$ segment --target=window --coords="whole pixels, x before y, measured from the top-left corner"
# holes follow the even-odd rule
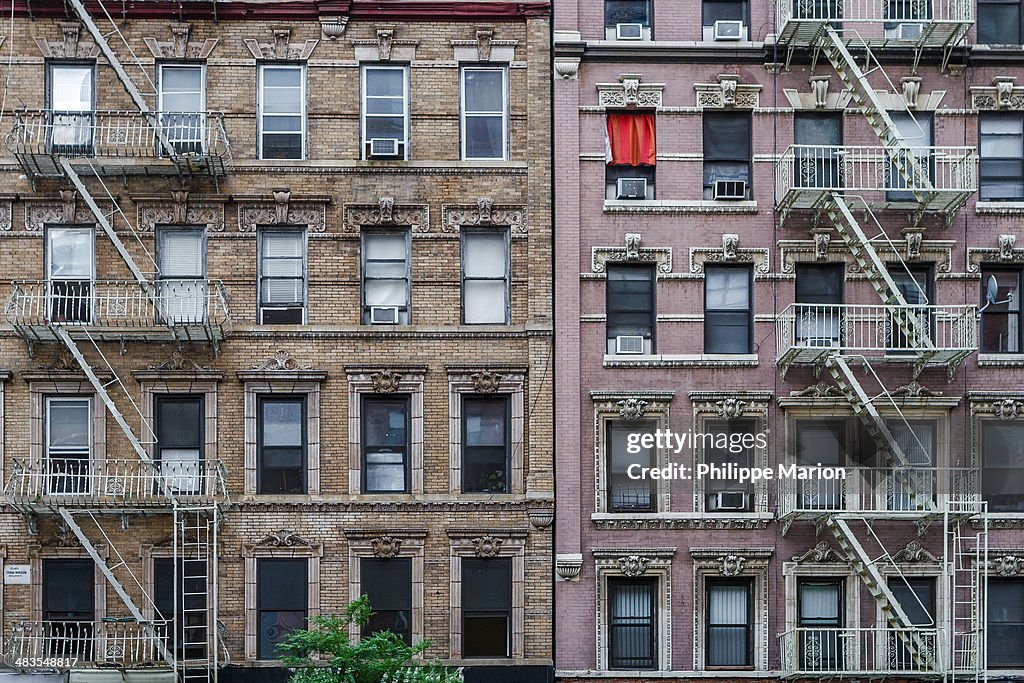
[[[306,99],[305,67],[298,65],[277,65],[261,64],[258,69],[259,81],[259,158],[264,159],[282,159],[299,160],[305,157]]]
[[[838,346],[840,341],[841,309],[837,306],[843,303],[844,266],[840,264],[801,264],[796,265],[795,303],[804,305],[798,307],[796,336],[798,343],[816,347]]]
[[[655,291],[656,276],[654,267],[645,265],[608,265],[606,269],[606,326],[607,354],[614,354],[628,352],[652,354],[655,350],[655,334],[656,314]]]
[[[702,40],[707,41],[716,40],[715,33],[715,22],[739,22],[743,25],[740,34],[734,38],[730,34],[728,39],[745,41],[749,39],[748,29],[749,25],[749,8],[747,0],[702,0]]]
[[[96,619],[94,571],[94,562],[90,559],[44,559],[42,563],[42,595],[44,627],[47,636],[46,657],[77,658],[87,662],[93,660],[93,623]]]
[[[756,432],[753,420],[709,421],[705,426],[705,431],[715,435],[713,445],[704,445],[704,459],[707,464],[725,468],[730,462],[741,468],[749,468],[754,466],[753,448],[730,446],[728,444],[736,444],[742,446],[740,441],[743,435],[751,435],[747,442],[752,443],[753,436]],[[753,510],[754,487],[751,481],[742,482],[722,477],[705,479],[705,509],[712,512],[737,512]],[[722,444],[727,444],[724,448],[718,448]]]
[[[716,266],[705,268],[705,298],[704,343],[705,353],[744,354],[751,352],[753,319],[752,306],[752,269],[748,267]]]
[[[512,599],[512,558],[498,558],[484,559],[463,557],[461,561],[462,627],[463,657],[510,657]]]
[[[411,273],[409,231],[404,230],[399,232],[363,232],[363,324],[384,323],[410,324]]]
[[[364,637],[382,631],[389,631],[400,637],[408,644],[412,644],[411,626],[412,594],[412,558],[377,559],[373,558],[360,558],[361,593],[367,596],[373,613],[361,632]]]
[[[91,227],[63,227],[47,226],[45,230],[46,236],[45,254],[49,302],[48,310],[50,323],[76,322],[87,323],[91,321],[93,307],[92,284],[95,277],[94,248],[94,233]]]
[[[204,67],[200,65],[165,65],[159,65],[159,89],[158,98],[162,129],[179,154],[200,154],[204,151],[205,133],[205,81]]]
[[[409,402],[407,397],[364,396],[362,408],[363,423],[362,430],[364,481],[363,493],[409,493],[409,454],[410,450],[408,424],[409,420]]]
[[[462,68],[462,155],[464,159],[502,160],[508,157],[508,95],[507,70],[503,67],[467,67]]]
[[[462,291],[463,323],[468,324],[507,324],[509,320],[509,247],[507,230],[462,230]]]
[[[706,603],[707,607],[706,626],[705,665],[710,668],[749,668],[753,666],[752,579],[738,581],[707,581],[706,586]]]
[[[51,153],[86,156],[93,155],[95,92],[95,67],[91,64],[50,63],[48,67],[48,86],[47,97],[50,109],[49,134],[47,145]]]
[[[166,321],[181,324],[200,324],[205,321],[207,295],[205,276],[205,229],[161,227],[157,233],[157,257],[159,272],[159,290],[162,307],[160,312]]]
[[[260,324],[303,324],[305,317],[306,279],[306,232],[301,229],[283,229],[261,228],[259,234],[259,254]]]
[[[934,172],[931,155],[932,151],[933,137],[932,114],[924,112],[918,112],[914,114],[907,112],[889,111],[889,115],[904,143],[909,148],[910,160],[916,162],[916,169],[906,168],[902,169],[893,162],[889,162],[889,186],[897,189],[886,192],[886,201],[915,201],[913,191],[901,191],[905,188],[921,188],[933,180]],[[914,177],[918,175],[925,177]]]
[[[1003,45],[1021,45],[1022,25],[1021,0],[979,0],[977,10],[977,40],[978,44]]]
[[[887,420],[887,427],[906,458],[914,469],[902,472],[900,476],[895,475],[890,468],[897,466],[895,462],[882,462],[877,465],[883,469],[887,510],[914,510],[926,505],[929,499],[935,505],[939,474],[936,469],[937,445],[937,423],[933,420]]]
[[[798,422],[796,426],[796,464],[802,466],[815,466],[820,463],[823,467],[839,467],[845,464],[846,438],[846,423],[840,420],[810,420]],[[844,490],[840,480],[809,479],[797,481],[798,491],[798,507],[802,509],[842,509],[844,505]]]
[[[257,659],[276,659],[278,655],[276,648],[292,631],[306,627],[308,600],[307,559],[264,559],[257,559],[257,600],[258,622]]]
[[[608,579],[608,611],[609,637],[608,658],[609,668],[637,670],[657,668],[657,579],[631,579],[614,577]]]
[[[205,560],[179,559],[178,565],[177,588],[175,584],[173,558],[155,558],[153,562],[154,591],[153,600],[160,619],[167,620],[166,647],[171,648],[176,634],[177,648],[176,655],[181,658],[192,659],[204,659],[207,652],[208,596],[210,590],[207,579],[207,566]]]
[[[467,395],[462,398],[463,442],[462,492],[509,493],[509,438],[510,404],[508,396],[495,396],[489,397]]]
[[[703,118],[703,173],[704,199],[709,200],[724,198],[750,199],[752,155],[751,130],[751,115],[743,113],[708,113],[706,109]]]
[[[289,396],[266,395],[257,397],[257,422],[258,492],[262,494],[301,494],[306,492],[306,454],[307,444],[306,421],[306,401],[304,396]]]
[[[887,268],[896,287],[908,305],[921,307],[912,309],[913,318],[909,318],[904,314],[906,325],[913,326],[916,319],[917,330],[934,339],[935,323],[931,310],[926,307],[933,299],[933,277],[930,265],[907,265],[901,262],[887,264]],[[889,341],[890,353],[913,352],[904,350],[920,348],[921,342],[907,336],[900,327],[896,318],[899,313],[889,313],[893,319],[891,337]]]
[[[403,66],[363,65],[362,73],[362,132],[362,158],[367,159],[381,158],[408,159],[408,87],[408,68]]]
[[[606,161],[606,200],[650,200],[655,198],[656,140],[656,120],[654,111],[637,112],[609,112],[606,121],[606,132],[608,144],[608,157]]]
[[[605,35],[607,40],[613,40],[620,37],[619,25],[633,26],[638,25],[642,28],[638,37],[634,31],[624,30],[621,34],[621,39],[635,39],[652,40],[652,0],[605,0]]]
[[[845,603],[842,579],[804,580],[798,581],[798,625],[800,629],[800,668],[805,670],[826,671],[834,671],[843,668],[843,648],[844,640],[839,629],[844,626],[843,607]]]
[[[982,494],[991,512],[1024,512],[1024,422],[1001,422],[981,421],[982,476]]]
[[[651,421],[634,422],[608,421],[606,425],[607,433],[607,508],[609,512],[654,512],[657,507],[655,480],[649,477],[633,479],[628,476],[630,466],[635,464],[641,467],[656,467],[656,450],[652,448],[644,448],[637,442],[638,453],[630,453],[628,449],[630,435],[654,434],[655,423]]]
[[[1024,668],[1024,579],[988,579],[987,629],[988,650],[987,663],[990,668]]]
[[[918,636],[931,652],[936,651],[937,642],[936,633],[927,631],[936,628],[935,615],[935,580],[931,578],[905,578],[893,577],[888,580],[889,587],[913,626],[926,630]],[[888,660],[893,669],[907,670],[920,669],[920,662],[915,662],[914,656],[896,630],[888,635]]]
[[[984,114],[979,117],[979,136],[980,158],[979,181],[980,199],[984,201],[1017,201],[1024,200],[1024,114]]]
[[[1022,351],[1020,322],[1022,281],[1024,270],[983,268],[981,282],[980,310],[981,318],[981,352],[996,353],[1018,353]],[[988,302],[987,295],[989,284],[995,282],[995,296],[992,302]]]
[[[798,112],[794,114],[794,143],[799,146],[796,150],[795,157],[798,165],[793,177],[799,187],[837,189],[842,187],[841,173],[843,156],[842,146],[842,114]]]
[[[82,494],[91,492],[92,426],[92,400],[84,397],[47,397],[45,426],[46,436],[46,460],[48,479],[48,493],[53,494]]]
[[[204,462],[203,452],[205,415],[203,407],[204,403],[202,396],[157,396],[156,400],[156,443],[155,459],[159,464],[161,475],[173,492],[184,494],[200,494]]]

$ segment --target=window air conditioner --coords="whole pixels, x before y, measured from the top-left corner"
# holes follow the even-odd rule
[[[373,138],[369,140],[371,157],[396,157],[399,153],[399,140],[391,138]]]
[[[616,23],[616,40],[641,40],[643,36],[643,25],[639,23]]]
[[[713,37],[715,41],[737,41],[742,40],[743,28],[743,22],[738,20],[720,20],[714,22],[713,33]]]
[[[617,181],[617,199],[642,200],[646,198],[647,188],[647,180],[644,178],[619,178]]]
[[[643,354],[644,350],[644,337],[640,335],[620,335],[615,337],[615,344],[616,354],[629,354],[636,355]]]
[[[395,306],[370,306],[370,320],[371,324],[397,324],[399,320],[399,308]]]
[[[712,511],[724,511],[728,510],[737,511],[747,510],[749,506],[749,496],[746,492],[740,491],[722,491],[713,494],[709,502],[709,509]]]
[[[746,181],[734,181],[720,180],[715,182],[713,199],[718,200],[743,200],[746,196]]]
[[[923,25],[920,23],[900,23],[897,27],[897,38],[901,41],[915,41],[919,40],[922,34]]]

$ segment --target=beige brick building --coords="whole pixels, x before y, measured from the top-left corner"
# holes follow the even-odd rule
[[[432,643],[425,655],[466,667],[466,681],[547,681],[551,679],[552,363],[549,10],[543,2],[204,2],[77,5],[33,0],[3,20],[5,105],[0,126],[9,143],[0,164],[0,279],[6,310],[0,330],[0,457],[6,489],[0,520],[3,648],[16,677],[86,680],[126,679],[283,680],[274,644],[310,616],[335,613],[360,594],[369,594],[378,612],[372,625]]]

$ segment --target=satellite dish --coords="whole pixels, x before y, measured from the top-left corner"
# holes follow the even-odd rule
[[[994,275],[990,275],[986,284],[986,301],[987,305],[992,305],[997,303],[998,287],[998,283]]]

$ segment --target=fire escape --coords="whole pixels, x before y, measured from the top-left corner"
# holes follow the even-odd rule
[[[49,454],[17,464],[3,492],[7,503],[27,517],[33,531],[46,518],[80,543],[123,605],[124,613],[89,622],[26,621],[10,625],[5,653],[24,668],[69,669],[71,676],[106,667],[125,674],[144,669],[159,680],[215,683],[221,647],[217,631],[217,537],[221,507],[228,501],[223,468],[217,460],[162,461],[156,453],[155,430],[103,349],[115,342],[123,355],[129,342],[207,343],[217,350],[231,326],[227,294],[219,280],[163,278],[144,241],[107,186],[110,179],[144,176],[168,180],[209,177],[216,183],[231,167],[231,154],[221,115],[203,112],[156,112],[157,93],[140,91],[107,39],[120,40],[121,50],[150,86],[152,82],[102,2],[96,15],[108,29],[104,33],[80,0],[68,0],[136,107],[137,111],[19,111],[6,144],[35,189],[44,182],[72,186],[131,273],[131,280],[56,281],[48,280],[15,282],[5,316],[31,349],[42,344],[62,346],[75,360],[131,446],[131,456],[74,463]],[[170,522],[173,607],[159,606],[151,586],[131,571],[138,551],[120,552],[112,539],[131,536],[131,520],[144,517]],[[134,254],[143,254],[150,268],[140,267]]]
[[[945,368],[950,380],[977,345],[976,306],[931,304],[920,290],[910,303],[891,271],[908,269],[877,217],[879,211],[907,211],[915,228],[929,215],[942,216],[948,225],[976,189],[977,154],[972,148],[919,146],[898,127],[885,102],[904,102],[876,56],[892,47],[912,51],[914,70],[924,53],[934,53],[944,67],[974,21],[972,3],[955,0],[873,0],[855,3],[777,0],[777,44],[788,64],[797,49],[809,51],[814,69],[823,54],[881,144],[874,146],[790,146],[776,166],[776,207],[784,223],[796,211],[811,212],[815,224],[831,225],[882,302],[878,305],[791,304],[777,318],[777,363],[783,376],[794,365],[827,372],[874,444],[881,468],[860,468],[847,480],[808,482],[781,480],[778,512],[785,533],[798,520],[814,521],[817,531],[827,530],[875,602],[880,618],[874,628],[795,627],[779,636],[783,673],[792,677],[918,677],[947,680],[980,680],[985,670],[984,568],[987,563],[987,522],[974,471],[918,465],[924,447],[875,369],[879,365],[911,366],[914,379],[926,368]],[[941,519],[943,527],[943,554],[932,623],[923,625],[907,616],[925,605],[902,604],[891,585],[911,587],[885,544],[891,543],[893,522],[912,522],[920,536]],[[898,113],[917,123],[904,103]]]

